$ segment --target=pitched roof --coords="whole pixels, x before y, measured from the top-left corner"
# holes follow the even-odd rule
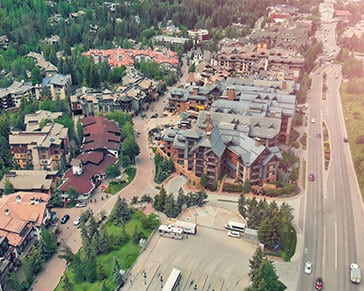
[[[99,116],[90,116],[82,118],[81,122],[83,124],[84,140],[83,147],[83,151],[87,151],[101,149],[110,150],[114,150],[118,151],[120,146],[121,137],[120,136],[120,131],[116,122],[108,120],[106,118]]]
[[[59,186],[58,190],[65,192],[69,190],[72,187],[78,194],[87,195],[91,193],[95,187],[94,182],[93,184],[92,179],[95,175],[99,175],[103,176],[105,173],[106,167],[111,164],[115,164],[118,160],[110,155],[107,155],[103,153],[92,152],[90,153],[83,153],[75,157],[83,162],[83,171],[81,175],[73,175],[73,169],[71,168],[66,171],[63,177],[64,182]],[[102,155],[102,159],[100,159],[100,155]]]

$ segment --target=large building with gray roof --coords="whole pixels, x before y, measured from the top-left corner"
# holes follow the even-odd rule
[[[235,183],[240,184],[248,179],[252,185],[275,181],[276,180],[279,163],[282,157],[279,150],[276,146],[268,147],[247,135],[244,127],[239,127],[238,124],[232,123],[221,122],[204,129],[189,129],[185,130],[177,129],[166,129],[159,144],[158,150],[162,155],[170,158],[173,160],[177,173],[185,175],[194,185],[199,185],[201,181],[201,176],[206,175],[207,185],[212,185],[218,182],[218,179],[224,174]]]

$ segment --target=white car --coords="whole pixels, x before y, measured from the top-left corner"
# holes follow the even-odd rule
[[[228,236],[238,238],[240,238],[240,233],[236,231],[229,231],[227,232]]]
[[[311,121],[311,123],[315,123],[315,118],[312,118]]]
[[[80,222],[81,217],[80,216],[76,218],[73,223],[76,227],[77,226],[81,223]]]
[[[76,203],[75,207],[78,208],[86,207],[87,206],[86,202],[78,202],[80,203]]]
[[[312,270],[312,263],[310,262],[306,262],[305,265],[305,273],[307,274],[311,274]]]

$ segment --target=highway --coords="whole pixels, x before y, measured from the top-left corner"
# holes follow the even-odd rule
[[[364,234],[361,225],[364,220],[364,210],[351,157],[349,143],[344,142],[343,138],[347,136],[339,91],[342,80],[341,65],[326,63],[318,68],[311,74],[312,86],[308,98],[309,109],[308,126],[307,176],[312,172],[315,176],[315,181],[306,183],[304,234],[304,240],[301,270],[297,290],[314,290],[316,277],[324,277],[324,290],[364,290],[364,284],[356,285],[350,282],[349,264],[353,262],[361,264],[363,277],[364,257],[364,251],[358,248],[364,241]],[[328,37],[327,33],[331,34],[333,29],[332,22],[328,21],[327,25],[323,24],[320,31],[316,36],[323,41],[326,57],[336,50],[335,37]],[[324,167],[323,132],[322,122],[326,123],[329,135],[331,160],[327,172]],[[326,73],[326,84],[328,88],[325,101],[322,97],[323,73]],[[312,262],[312,274],[304,274],[304,265],[306,261]],[[321,133],[321,138],[317,137],[317,133]],[[315,122],[310,121],[314,118]]]

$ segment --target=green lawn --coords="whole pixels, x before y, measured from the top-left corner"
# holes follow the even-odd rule
[[[358,137],[364,135],[364,112],[360,109],[364,108],[364,94],[356,95],[348,94],[346,90],[347,86],[347,82],[342,85],[341,96],[342,96],[343,108],[350,146],[351,151],[354,165],[356,172],[362,196],[364,195],[364,144],[356,144],[355,142]]]
[[[111,194],[115,194],[121,190],[129,184],[134,178],[136,174],[136,168],[133,166],[128,166],[125,171],[128,176],[127,180],[114,181],[110,182],[109,186],[107,187],[106,192]]]

